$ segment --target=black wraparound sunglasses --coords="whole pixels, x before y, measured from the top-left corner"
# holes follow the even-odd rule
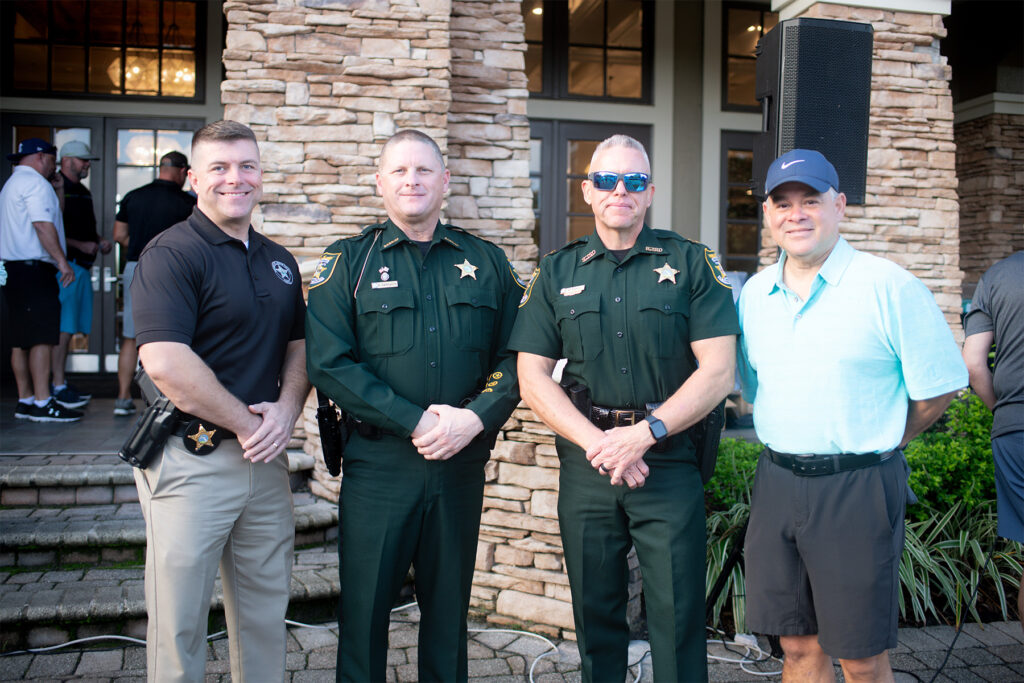
[[[628,192],[641,192],[646,190],[649,182],[649,175],[644,173],[632,173],[620,174],[609,172],[591,172],[588,177],[595,189],[602,191],[609,191],[614,190],[620,179],[623,181],[625,188]]]

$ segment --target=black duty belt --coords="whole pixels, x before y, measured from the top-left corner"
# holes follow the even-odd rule
[[[379,427],[360,420],[351,416],[352,415],[345,414],[346,425],[350,433],[354,432],[359,434],[362,437],[369,440],[380,440],[388,432]]]
[[[172,429],[172,435],[180,437],[184,448],[195,455],[206,455],[214,451],[220,443],[227,439],[236,439],[235,433],[206,420],[184,413],[179,413],[177,421]]]
[[[887,461],[899,451],[895,450],[883,453],[845,454],[793,454],[781,453],[766,447],[765,452],[773,463],[790,470],[798,476],[822,476],[869,467]]]
[[[633,425],[643,421],[648,413],[644,410],[635,410],[608,408],[596,405],[593,405],[591,409],[590,421],[602,430],[625,426]]]

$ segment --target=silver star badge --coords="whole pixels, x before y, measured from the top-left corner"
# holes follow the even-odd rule
[[[653,269],[653,271],[659,275],[658,283],[660,283],[667,280],[676,285],[676,281],[675,277],[680,271],[671,267],[666,261],[662,267]]]
[[[460,270],[460,279],[467,277],[471,277],[475,280],[477,279],[475,273],[478,267],[472,264],[465,258],[462,264],[454,264],[454,267]]]

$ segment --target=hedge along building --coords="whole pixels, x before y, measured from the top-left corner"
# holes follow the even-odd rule
[[[250,124],[262,142],[266,194],[256,227],[292,249],[308,273],[324,245],[383,216],[372,182],[381,143],[398,128],[417,127],[433,135],[446,153],[453,177],[444,218],[500,243],[521,272],[529,274],[539,256],[593,225],[577,189],[597,140],[626,131],[648,144],[658,191],[647,221],[709,244],[723,256],[727,270],[749,272],[775,257],[748,189],[753,138],[762,123],[753,94],[753,46],[778,19],[805,16],[868,22],[875,30],[866,204],[850,208],[842,229],[855,245],[902,263],[926,282],[956,328],[963,284],[975,282],[986,266],[1024,244],[1024,139],[1024,87],[1021,82],[1020,2],[877,0],[832,4],[796,0],[772,3],[607,1],[306,0],[203,2],[5,2],[1,152],[27,136],[87,135],[104,160],[95,164],[91,182],[100,224],[108,237],[118,197],[150,177],[158,154],[202,124],[225,116]],[[572,621],[556,519],[557,465],[551,433],[523,406],[508,422],[489,465],[473,605],[495,622],[531,624],[548,634],[571,635]],[[113,330],[118,304],[103,271],[118,272],[112,256],[96,265],[97,299],[107,301],[95,330]],[[106,372],[116,342],[90,338],[81,369]],[[335,497],[340,484],[320,469],[314,487],[324,496]],[[304,424],[315,435],[311,410]],[[190,90],[177,73],[193,78]],[[304,447],[317,452],[315,437]]]

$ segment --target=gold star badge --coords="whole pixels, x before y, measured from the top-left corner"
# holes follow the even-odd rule
[[[671,267],[666,261],[662,267],[653,269],[653,271],[659,275],[658,283],[660,283],[667,280],[676,285],[676,281],[675,277],[680,271]]]
[[[216,429],[207,431],[204,426],[200,424],[196,433],[187,436],[194,441],[197,449],[210,444],[212,440],[213,436],[216,432]]]
[[[465,258],[462,264],[454,264],[454,267],[460,270],[460,279],[467,277],[471,277],[475,280],[477,279],[475,273],[478,267],[472,264]]]

